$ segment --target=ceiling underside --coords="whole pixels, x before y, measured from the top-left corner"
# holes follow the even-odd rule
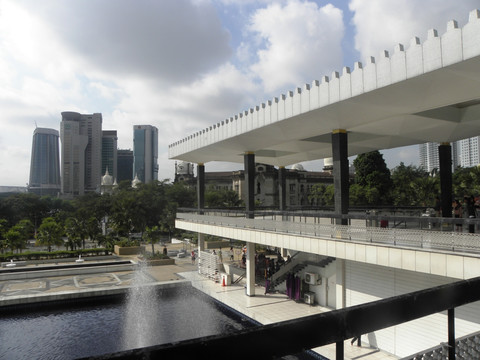
[[[480,135],[480,56],[409,79],[380,88],[270,124],[255,129],[217,142],[172,156],[171,158],[196,163],[205,163],[213,161],[244,162],[244,152],[255,152],[255,161],[278,166],[285,166],[301,162],[332,157],[331,136],[333,130],[346,129],[348,136],[348,154],[351,156],[375,150],[389,149],[428,142],[449,142]]]

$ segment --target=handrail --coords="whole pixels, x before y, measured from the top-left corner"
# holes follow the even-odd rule
[[[448,310],[449,350],[449,357],[455,358],[454,325],[454,308],[480,300],[480,277],[469,279],[363,304],[272,324],[265,325],[240,331],[230,335],[218,335],[125,351],[89,359],[118,359],[189,358],[193,354],[200,354],[209,359],[221,359],[228,353],[228,358],[243,360],[252,356],[253,350],[256,358],[274,358],[298,353],[305,350],[336,343],[337,359],[343,358],[343,341],[353,337],[397,325],[446,310]]]
[[[347,214],[339,214],[332,211],[292,210],[283,211],[277,210],[262,210],[254,212],[254,217],[259,218],[280,217],[278,216],[298,218],[329,218],[333,220],[362,220],[375,222],[376,221],[386,220],[392,223],[398,222],[414,223],[418,223],[420,229],[424,225],[429,228],[435,225],[441,225],[445,224],[454,225],[471,225],[480,226],[480,217],[476,218],[463,218],[441,217],[434,216],[426,211],[422,212],[417,208],[407,208],[402,211],[415,212],[420,212],[421,216],[405,215],[395,215],[395,211],[391,210],[388,213],[384,212],[380,212],[375,209],[366,209],[354,208]],[[200,211],[195,208],[180,208],[176,210],[180,213],[200,213],[204,215],[216,214],[228,217],[245,217],[245,211],[241,209],[203,209]],[[437,227],[442,230],[442,225]]]
[[[239,217],[203,215],[199,215],[192,213],[177,213],[177,220],[227,227],[250,229],[258,231],[264,231],[302,236],[349,241],[353,241],[398,247],[417,248],[427,248],[431,250],[436,250],[454,252],[480,253],[480,234],[464,233],[449,231],[413,229],[404,228],[394,228],[369,226],[361,224],[355,225],[337,225],[328,218],[322,222],[303,222],[291,220],[286,222],[284,217],[278,220],[266,219],[250,219]]]

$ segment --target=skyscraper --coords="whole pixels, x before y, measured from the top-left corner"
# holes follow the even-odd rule
[[[147,184],[153,180],[158,180],[158,165],[157,161],[158,155],[158,130],[156,127],[149,125],[134,125],[133,130],[133,140],[134,144],[133,154],[134,158],[133,169],[133,177],[137,176],[140,181]]]
[[[102,166],[101,173],[103,177],[104,173],[105,175],[107,168],[109,173],[115,181],[117,178],[117,130],[103,130],[102,133]]]
[[[480,145],[479,147],[480,136],[469,138],[458,141],[459,145],[460,153],[460,166],[467,168],[468,167],[472,167],[476,166],[480,164]]]
[[[438,148],[440,144],[438,143],[431,142],[429,143],[419,144],[419,166],[423,168],[425,171],[430,172],[435,169],[439,170],[440,166],[439,161],[439,155]],[[454,170],[459,165],[458,142],[451,143],[452,155],[452,166]]]
[[[59,134],[57,130],[45,128],[36,128],[33,135],[31,161],[30,176],[28,190],[39,195],[57,195],[60,191],[61,186],[60,173],[59,146]]]
[[[131,182],[133,179],[133,150],[120,150],[120,148],[117,152],[117,183],[120,183],[122,181],[127,180]]]
[[[62,112],[62,117],[60,135],[62,146],[62,183],[61,190],[63,195],[68,196],[82,195],[87,191],[95,191],[99,189],[101,178],[102,127],[102,115],[98,113],[84,115],[76,112]]]

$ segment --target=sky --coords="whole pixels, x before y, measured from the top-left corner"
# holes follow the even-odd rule
[[[0,0],[0,186],[25,186],[29,179],[32,138],[36,126],[60,130],[61,111],[75,111],[83,114],[102,113],[104,130],[117,130],[119,149],[133,149],[133,125],[155,125],[159,130],[159,179],[173,179],[175,160],[168,160],[168,145],[195,132],[303,85],[353,65],[386,50],[392,52],[395,45],[401,43],[407,47],[414,35],[424,41],[429,29],[437,29],[440,35],[444,33],[449,20],[456,19],[461,28],[467,21],[469,12],[480,7],[480,0],[343,0],[337,1],[261,0]],[[381,152],[390,169],[403,162],[407,165],[418,165],[418,145]],[[206,171],[236,170],[242,168],[242,164],[206,163]],[[319,171],[323,165],[322,160],[302,164],[306,170]]]

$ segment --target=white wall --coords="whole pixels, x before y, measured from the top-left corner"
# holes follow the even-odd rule
[[[456,279],[372,265],[356,262],[346,261],[346,306],[351,306],[436,286],[456,281]],[[362,335],[362,340],[393,354],[403,357],[448,341],[446,312],[419,319],[397,326]],[[455,332],[457,338],[480,330],[480,303],[474,303],[456,309]]]

